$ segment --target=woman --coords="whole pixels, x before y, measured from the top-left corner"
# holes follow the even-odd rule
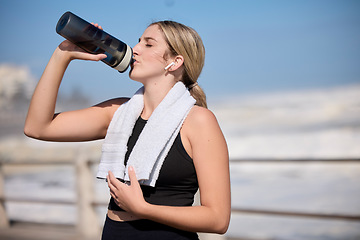
[[[109,170],[107,180],[111,195],[111,199],[103,232],[103,239],[198,239],[196,232],[226,233],[230,218],[230,184],[227,145],[213,112],[207,109],[204,93],[196,83],[204,64],[205,51],[201,39],[193,29],[172,21],[154,22],[145,30],[138,43],[133,49],[134,61],[131,65],[130,78],[143,84],[143,108],[128,141],[128,153],[137,142],[137,138],[157,107],[162,103],[167,95],[181,81],[196,100],[196,104],[189,110],[178,134],[162,165],[155,187],[141,185],[138,181],[136,169],[128,166],[129,183],[120,180]],[[26,135],[38,139],[52,141],[85,141],[105,138],[111,122],[117,110],[131,101],[127,98],[112,99],[86,109],[54,114],[57,93],[64,73],[69,63],[75,59],[98,61],[107,56],[103,54],[94,55],[86,53],[68,41],[64,41],[55,50],[36,88],[30,104],[24,130]],[[199,187],[201,206],[192,206],[193,196]]]

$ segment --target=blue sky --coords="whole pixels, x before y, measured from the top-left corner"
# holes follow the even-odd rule
[[[240,1],[220,0],[183,0],[133,1],[83,1],[68,0],[54,1],[36,0],[32,1],[8,0],[0,0],[0,18],[2,25],[0,52],[0,64],[7,63],[28,66],[35,77],[39,78],[54,49],[64,39],[55,32],[56,22],[64,12],[71,11],[87,20],[100,23],[106,31],[132,46],[134,46],[148,24],[155,20],[171,19],[189,25],[200,33],[206,48],[206,63],[198,83],[204,88],[210,101],[223,96],[273,91],[328,87],[347,84],[360,83],[360,1],[352,0],[269,0],[265,1],[247,0]],[[101,62],[97,63],[80,61],[73,61],[70,66],[61,87],[61,93],[69,93],[74,88],[81,89],[83,93],[92,97],[93,103],[117,96],[130,96],[141,85],[128,79],[128,72],[121,74]]]

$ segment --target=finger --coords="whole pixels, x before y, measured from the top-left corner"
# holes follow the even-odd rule
[[[130,165],[128,169],[129,177],[131,185],[139,185],[139,182],[138,182],[136,174],[134,168],[131,166]]]
[[[107,178],[108,176],[108,181],[112,184],[117,180],[113,173],[110,171],[109,170],[108,174]]]
[[[115,201],[116,205],[120,206],[120,202],[114,198],[114,203]]]
[[[107,177],[107,181],[109,189],[110,194],[112,198],[116,199],[117,198],[116,191],[118,191],[118,190],[111,182],[109,178],[109,174]]]
[[[110,190],[110,194],[113,199],[116,199],[118,197],[111,191]]]
[[[110,191],[111,189],[114,193],[118,188],[118,184],[117,183],[119,182],[116,178],[111,171],[109,171],[107,177],[108,187],[109,185]]]
[[[113,188],[114,192],[116,192],[120,190],[120,191],[123,190],[124,186],[126,186],[126,184],[125,184],[115,177],[115,176],[110,170],[108,175],[111,188],[112,190]]]
[[[110,195],[114,198],[118,197],[117,196],[116,192],[119,191],[111,184],[107,186],[109,186]]]
[[[74,57],[75,59],[79,59],[93,61],[99,61],[104,59],[108,56],[105,54],[93,54],[85,52],[82,51],[84,50],[80,50],[80,49],[76,51],[79,51],[79,53],[75,53]]]
[[[104,59],[107,58],[107,55],[102,53],[100,54],[95,54],[87,53],[83,53],[86,55],[79,55],[79,58],[83,57],[85,59],[95,61],[99,61]]]
[[[107,175],[106,179],[107,177],[107,182],[109,189],[111,185],[112,185],[110,181],[109,175]]]
[[[91,22],[92,25],[102,30],[103,30],[102,26],[97,23],[95,23]]]
[[[95,56],[94,59],[95,61],[99,61],[104,59],[108,57],[107,56],[106,54],[95,54],[97,55],[93,55]]]

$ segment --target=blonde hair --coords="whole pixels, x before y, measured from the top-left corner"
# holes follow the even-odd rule
[[[158,21],[149,25],[156,25],[160,28],[164,35],[166,41],[168,45],[171,55],[174,56],[180,55],[184,57],[184,69],[181,82],[182,81],[189,90],[191,95],[193,96],[196,101],[196,105],[201,106],[207,108],[206,96],[204,92],[201,87],[197,83],[198,77],[200,76],[202,69],[204,65],[205,57],[205,49],[201,38],[197,32],[193,29],[180,23],[172,21]]]

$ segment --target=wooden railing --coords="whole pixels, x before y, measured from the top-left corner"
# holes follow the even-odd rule
[[[353,204],[353,201],[348,201],[345,199],[359,198],[358,193],[353,196],[347,195],[333,196],[338,199],[341,197],[345,204],[347,202],[351,204],[347,206],[342,205],[341,209],[332,207],[319,208],[297,205],[293,205],[290,207],[279,204],[271,207],[266,207],[267,198],[262,195],[256,195],[263,198],[264,204],[260,207],[252,207],[232,206],[232,215],[243,216],[248,217],[252,215],[260,217],[264,219],[275,219],[301,220],[297,223],[314,220],[318,222],[330,224],[336,222],[348,223],[351,225],[360,225],[360,214],[357,206]],[[275,165],[280,166],[286,165],[288,167],[293,165],[298,167],[298,172],[308,171],[307,167],[315,166],[329,167],[340,166],[345,169],[350,170],[354,166],[359,170],[360,158],[315,158],[265,159],[253,158],[255,159],[231,159],[230,166],[238,165],[240,168],[247,165],[263,167],[270,167]],[[246,240],[250,239],[253,240],[288,239],[294,239],[287,235],[284,237],[275,236],[275,232],[274,235],[269,234],[268,236],[263,238],[249,237],[240,238],[237,233],[235,238],[228,234],[227,240]],[[341,169],[338,173],[335,167],[333,178],[340,179],[345,176]],[[346,231],[350,229],[343,228],[342,230],[338,229],[337,238],[342,234],[346,235]],[[305,189],[309,184],[313,185],[317,184],[318,179],[314,178],[311,182],[304,184]],[[320,236],[312,236],[303,229],[302,231],[309,235],[308,239],[318,239]],[[333,233],[330,226],[327,233],[331,239]],[[296,195],[297,189],[292,189],[287,197],[292,194]],[[256,231],[261,232],[263,226],[258,226]],[[264,176],[256,176],[256,169],[253,176],[260,179]],[[308,197],[310,198],[314,193],[309,190]],[[284,233],[283,229],[278,229],[279,234]],[[249,187],[256,188],[256,186],[249,184]],[[360,176],[356,173],[356,180]],[[267,180],[260,180],[257,182],[264,182]],[[353,208],[356,211],[348,211]],[[357,235],[359,234],[359,231],[355,230]],[[339,194],[339,192],[335,192],[332,194]],[[331,202],[331,196],[328,200]],[[299,232],[299,229],[293,231]],[[234,206],[237,203],[233,202]],[[326,204],[330,202],[323,202]]]
[[[5,204],[7,202],[14,202],[54,204],[54,203],[76,205],[78,210],[78,215],[76,225],[79,234],[85,238],[90,238],[95,236],[99,236],[101,230],[97,214],[95,210],[96,206],[103,206],[107,204],[106,202],[100,202],[96,200],[94,192],[95,186],[94,175],[91,169],[91,165],[98,162],[98,158],[89,156],[86,150],[79,150],[74,157],[64,156],[64,158],[57,156],[57,160],[48,162],[46,159],[32,159],[32,160],[1,158],[0,161],[0,228],[11,228],[9,217],[7,215]],[[72,201],[62,200],[39,200],[8,197],[5,195],[4,184],[4,174],[3,170],[4,166],[15,166],[18,165],[66,165],[73,166],[76,170],[76,200]],[[253,209],[237,207],[232,207],[232,214],[242,213],[251,214],[257,214],[279,216],[304,217],[307,218],[334,219],[340,219],[350,221],[360,221],[360,215],[334,214],[311,213],[291,211],[276,211],[269,209]],[[360,163],[360,159],[283,159],[279,160],[275,159],[271,160],[267,159],[251,159],[243,160],[240,159],[236,160],[231,160],[230,164],[255,163],[260,164],[264,163],[269,164],[269,163],[286,162],[298,163],[319,162],[324,163],[337,162],[346,163],[353,162]],[[214,237],[208,239],[224,239],[224,237]]]
[[[1,159],[0,162],[0,228],[10,228],[10,221],[6,213],[5,202],[32,203],[54,204],[77,205],[78,213],[76,225],[79,234],[85,238],[90,238],[95,236],[99,236],[100,232],[98,217],[94,208],[99,205],[106,205],[106,202],[96,202],[94,194],[94,177],[90,166],[97,161],[97,159],[93,159],[87,155],[85,150],[78,152],[74,158],[68,158],[68,155],[64,158],[57,156],[57,161],[46,161],[46,159],[32,159],[31,161],[27,161],[15,159]],[[50,200],[15,198],[6,197],[4,189],[4,175],[3,168],[5,165],[12,166],[37,165],[41,166],[46,165],[66,165],[73,166],[76,171],[76,201],[66,200]]]
[[[91,169],[91,166],[99,162],[98,156],[89,156],[86,150],[80,149],[79,151],[75,151],[75,155],[63,155],[49,156],[49,154],[35,158],[30,157],[26,159],[22,158],[19,159],[11,157],[0,157],[0,229],[6,229],[11,228],[10,220],[7,214],[5,204],[6,202],[21,203],[61,204],[64,205],[76,205],[78,214],[76,224],[76,228],[80,239],[97,239],[101,233],[101,224],[99,221],[99,217],[96,212],[96,206],[106,207],[107,202],[97,200],[95,196],[95,177]],[[33,165],[42,166],[52,165],[67,166],[73,166],[76,171],[76,200],[59,200],[29,199],[9,197],[5,195],[4,182],[5,177],[3,170],[2,172],[4,166],[10,166],[14,167],[19,166],[35,166]],[[215,240],[224,239],[225,237],[220,235],[206,234],[200,234],[200,240]],[[55,158],[56,156],[56,160],[49,161],[48,159]],[[199,201],[197,195],[197,203]]]

